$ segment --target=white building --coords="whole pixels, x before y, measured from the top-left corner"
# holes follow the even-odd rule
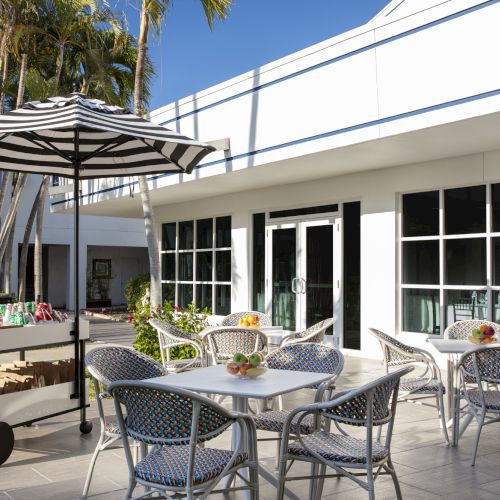
[[[80,224],[81,237],[80,241],[81,297],[80,308],[95,305],[115,305],[127,303],[123,294],[123,288],[129,278],[141,273],[148,272],[149,268],[143,220],[114,217],[96,217],[82,216]],[[50,206],[64,195],[47,196],[42,237],[43,245],[43,299],[52,303],[56,307],[74,309],[73,261],[73,216],[61,213],[51,213]],[[30,175],[22,196],[15,223],[12,265],[12,292],[17,295],[18,285],[18,265],[27,220],[35,197],[41,182],[41,176]],[[101,297],[95,286],[87,295],[87,285],[92,283],[93,268],[100,263],[109,271],[109,278],[100,278],[101,286],[107,287],[107,301],[95,301]],[[32,300],[34,296],[33,257],[34,228],[33,228],[28,256],[26,300]],[[49,192],[56,192],[58,188],[50,186]]]
[[[472,317],[500,319],[500,2],[496,0],[394,0],[368,24],[153,111],[152,120],[204,141],[219,140],[220,151],[213,153],[190,175],[159,175],[149,179],[161,240],[165,297],[182,305],[194,298],[200,306],[207,305],[220,314],[240,310],[261,309],[272,313],[274,322],[295,330],[326,316],[336,315],[335,337],[340,346],[370,356],[375,350],[368,328],[374,327],[419,344],[431,335],[439,335],[451,321]],[[83,199],[83,213],[142,218],[139,199],[128,197],[129,183],[119,179],[90,183]]]

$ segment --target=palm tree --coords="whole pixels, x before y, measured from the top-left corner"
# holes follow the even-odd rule
[[[145,64],[147,53],[150,26],[158,33],[169,9],[171,4],[170,0],[142,0],[140,19],[140,30],[138,40],[138,55],[135,75],[134,98],[134,106],[136,114],[142,115],[146,112],[145,79]],[[152,205],[146,176],[139,176],[138,179],[145,223],[145,229],[148,248],[151,280],[150,291],[150,301],[153,308],[161,305],[161,285],[158,240]],[[228,15],[233,0],[200,0],[208,23],[212,30],[216,20],[224,20]]]

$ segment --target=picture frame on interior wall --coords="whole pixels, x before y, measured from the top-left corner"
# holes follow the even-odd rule
[[[93,276],[97,278],[111,278],[111,259],[93,259]]]

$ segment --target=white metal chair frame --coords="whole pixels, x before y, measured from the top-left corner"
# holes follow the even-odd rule
[[[283,336],[279,344],[279,348],[286,346],[284,345],[303,343],[322,343],[327,329],[335,324],[336,320],[335,315],[331,318],[328,318],[317,323],[300,332],[295,332],[289,335]]]
[[[240,319],[244,316],[257,316],[259,319],[259,326],[271,326],[272,322],[271,317],[267,314],[257,311],[243,311],[234,313],[228,315],[223,318],[220,324],[222,326],[238,326]]]
[[[111,384],[109,390],[114,399],[116,412],[121,432],[147,445],[152,445],[149,455],[164,447],[176,447],[183,446],[189,448],[189,455],[185,486],[171,486],[145,480],[136,476],[136,468],[141,464],[134,465],[128,440],[125,440],[124,449],[129,472],[129,485],[124,499],[142,499],[159,493],[172,492],[175,498],[182,498],[178,495],[183,492],[188,500],[196,498],[205,499],[211,494],[245,490],[249,490],[251,500],[259,500],[258,463],[255,426],[250,416],[228,410],[208,398],[187,390],[143,381],[122,381]],[[156,425],[155,435],[142,433],[136,426],[131,429],[129,420],[141,420],[141,404],[135,400],[129,406],[122,400],[124,393],[135,390],[143,390],[154,398],[164,395],[181,400],[185,403],[182,407],[189,408],[191,415],[190,436],[182,435],[174,427],[170,429],[171,435],[167,435],[167,425]],[[237,441],[233,445],[232,455],[223,470],[215,477],[200,484],[194,484],[194,473],[197,451],[203,454],[204,444],[233,426],[238,425],[240,430]],[[208,409],[216,416],[221,416],[223,420],[221,424],[205,433],[200,432],[203,409]],[[229,487],[229,480],[225,488],[213,490],[223,477],[233,477],[237,475],[245,485],[238,487]],[[155,417],[163,424],[172,418],[171,409],[163,405],[159,405]],[[131,497],[137,484],[146,486],[146,493],[136,497]],[[244,448],[247,448],[248,458],[237,465],[232,465]],[[249,468],[249,478],[240,475],[238,471],[243,468]],[[122,408],[125,404],[128,416],[133,415],[132,419],[124,416]]]
[[[395,470],[392,463],[390,450],[398,397],[399,382],[401,377],[413,370],[413,367],[405,367],[358,388],[342,393],[329,401],[301,406],[292,411],[285,422],[280,454],[279,479],[277,500],[283,500],[285,481],[304,480],[310,479],[310,500],[319,500],[322,494],[324,479],[333,477],[337,478],[345,476],[369,492],[369,500],[375,500],[374,482],[381,475],[391,475],[395,487],[397,500],[403,499]],[[329,460],[320,454],[322,442],[330,437],[350,438],[349,434],[337,424],[366,428],[365,439],[352,438],[354,445],[359,447],[354,452],[363,453],[365,462],[349,461],[351,449],[339,450],[345,460],[339,461]],[[309,416],[315,417],[317,429],[326,428],[329,421],[333,421],[341,434],[333,434],[322,431],[318,436],[317,446],[313,449],[310,444],[315,434],[303,436],[300,431],[302,421]],[[373,427],[387,425],[383,456],[377,460],[374,459],[373,449],[375,445],[373,439]],[[294,461],[303,461],[312,463],[310,476],[286,477]],[[303,454],[291,453],[289,444],[292,437],[305,453]],[[335,474],[326,474],[326,466],[334,469]],[[292,435],[292,423],[296,419],[295,436]],[[359,476],[366,476],[365,482]],[[357,472],[364,469],[365,473]],[[322,424],[323,419],[328,422]],[[348,471],[353,468],[355,472]]]
[[[454,410],[455,416],[454,421],[455,427],[454,431],[456,444],[472,419],[476,419],[477,427],[471,465],[475,465],[480,437],[483,426],[500,421],[500,393],[497,388],[500,383],[500,346],[479,346],[468,351],[461,356],[456,367],[455,375],[460,382],[457,386],[454,396]],[[465,421],[460,429],[460,417],[461,413],[465,413]],[[460,408],[461,397],[466,400],[466,408]],[[473,378],[475,385],[469,385]],[[489,385],[497,386],[490,390]]]
[[[143,372],[143,376],[147,378],[154,375],[158,376],[167,374],[163,366],[158,363],[153,359],[139,352],[127,347],[110,346],[97,348],[87,353],[85,357],[85,362],[87,369],[91,375],[95,391],[100,424],[100,434],[99,439],[91,459],[82,494],[83,498],[87,497],[96,462],[100,452],[110,448],[120,448],[121,444],[114,445],[121,440],[122,433],[120,433],[118,423],[110,423],[106,417],[103,405],[103,399],[111,398],[107,387],[113,382],[118,379],[107,370],[105,365],[111,362],[120,364],[116,367],[118,372],[122,371],[123,375],[119,378],[134,378],[134,376],[128,369],[128,356],[123,356],[124,353],[132,356],[137,360],[143,360],[156,374],[146,371]],[[104,359],[98,360],[93,359],[97,356],[104,354]],[[134,449],[134,456],[137,461],[137,445]],[[109,357],[105,355],[109,352]]]
[[[207,348],[207,354],[211,356],[211,361],[213,365],[224,363],[233,356],[237,352],[247,355],[257,352],[267,353],[268,347],[268,336],[256,328],[237,328],[230,326],[223,326],[212,329],[204,335],[203,340]]]
[[[202,342],[193,338],[193,335],[178,328],[165,320],[154,319],[150,319],[149,324],[157,331],[163,366],[171,373],[179,373],[191,369],[206,366],[206,358],[204,348]],[[188,345],[194,349],[196,354],[194,358],[189,358],[178,360],[172,360],[170,350],[174,347]]]
[[[444,402],[445,387],[442,379],[440,370],[431,354],[422,349],[407,345],[376,329],[370,328],[369,331],[376,337],[380,344],[383,352],[383,360],[386,373],[389,373],[391,367],[407,365],[412,365],[415,369],[419,369],[419,373],[417,373],[409,379],[401,379],[398,397],[400,401],[433,407],[437,409],[439,422],[446,442],[449,443]],[[435,398],[435,404],[424,402],[430,398]]]

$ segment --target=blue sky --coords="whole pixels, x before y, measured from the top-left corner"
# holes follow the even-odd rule
[[[221,23],[217,23],[212,32],[208,27],[199,0],[176,0],[166,19],[161,35],[150,38],[150,54],[154,63],[156,74],[153,84],[150,109],[154,109],[228,79],[365,23],[385,6],[390,0],[236,0],[228,19]],[[116,0],[116,9],[124,8],[128,19],[130,32],[138,34],[140,0]]]

